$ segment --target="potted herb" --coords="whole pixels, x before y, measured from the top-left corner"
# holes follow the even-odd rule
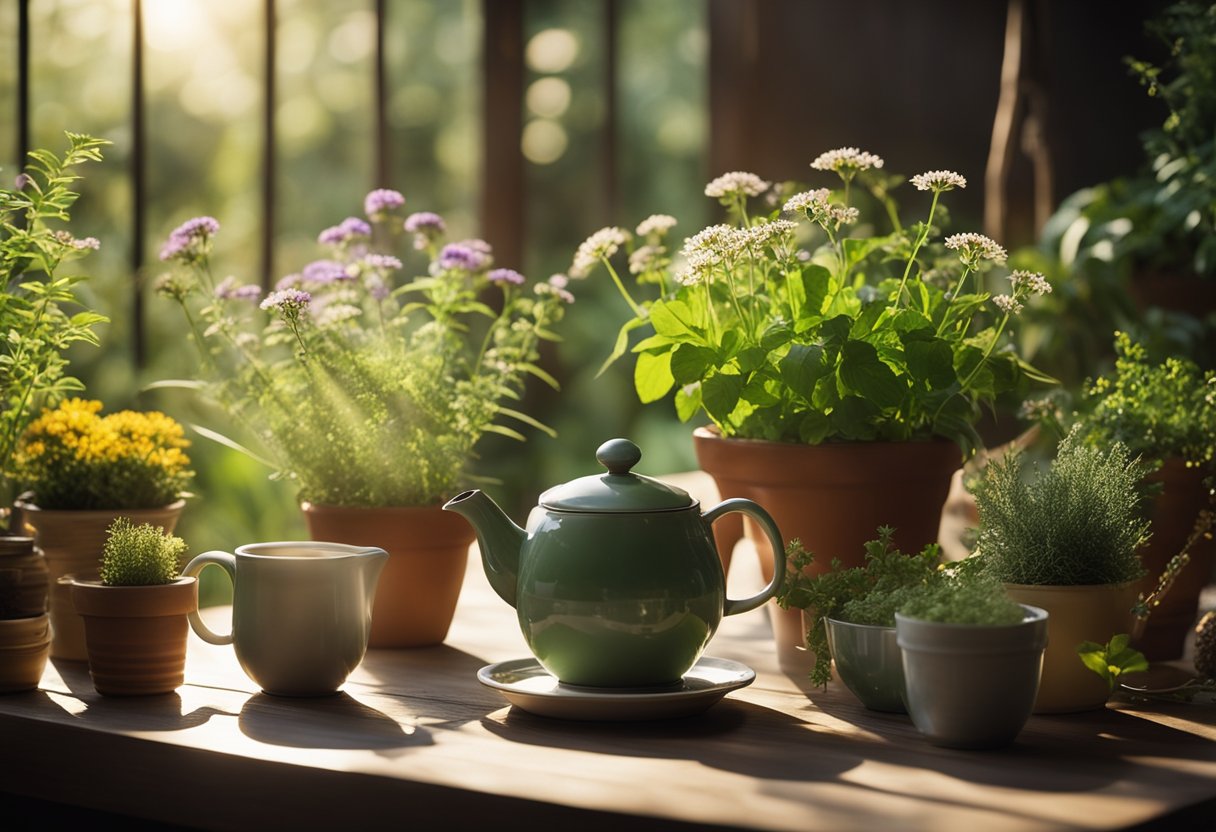
[[[981,234],[963,233],[940,239],[943,195],[967,184],[965,178],[951,171],[929,171],[910,180],[929,202],[924,221],[904,226],[889,193],[899,179],[878,175],[884,160],[855,148],[842,148],[819,155],[811,167],[838,177],[843,188],[806,190],[777,201],[775,211],[756,207],[772,184],[748,172],[730,172],[709,183],[704,193],[724,205],[730,220],[689,236],[674,259],[666,240],[675,220],[653,216],[637,228],[639,245],[621,228],[605,228],[588,238],[575,255],[571,276],[580,276],[603,264],[634,314],[621,330],[610,360],[624,353],[632,329],[645,328],[650,335],[636,344],[635,388],[643,403],[658,400],[674,390],[676,413],[685,422],[702,413],[714,424],[693,434],[700,465],[715,478],[723,496],[746,496],[767,507],[783,530],[826,558],[813,571],[838,556],[846,566],[859,565],[863,545],[878,525],[893,525],[898,546],[913,551],[934,540],[952,474],[980,442],[974,428],[983,404],[1034,379],[1050,382],[1005,347],[1010,322],[1032,297],[1052,289],[1038,273],[1014,271],[1000,294],[990,294],[981,283],[984,272],[1007,259],[1003,247]],[[860,224],[860,209],[851,202],[864,187],[885,211],[884,232]],[[655,300],[636,301],[612,263],[621,249],[629,250],[629,269]]]
[[[65,227],[78,194],[69,189],[79,177],[75,170],[87,161],[100,161],[100,148],[107,143],[84,135],[67,133],[69,147],[62,157],[46,149],[30,152],[28,164],[11,188],[0,188],[0,331],[6,335],[0,341],[0,692],[36,688],[45,666],[50,642],[50,627],[47,613],[48,573],[44,558],[31,537],[23,536],[23,524],[9,515],[16,489],[14,457],[19,437],[40,409],[83,385],[67,374],[66,349],[75,342],[97,343],[94,327],[107,319],[88,310],[77,310],[76,287],[87,278],[83,273],[66,273],[64,267],[100,246],[95,238],[76,238]]]
[[[439,506],[476,479],[470,469],[480,438],[491,432],[522,440],[521,427],[552,431],[514,407],[529,376],[557,385],[537,364],[540,342],[557,338],[551,330],[573,298],[560,278],[527,287],[524,276],[509,268],[495,268],[490,247],[479,239],[445,243],[444,219],[428,211],[395,218],[405,199],[395,191],[380,189],[367,194],[364,219],[351,217],[318,235],[326,255],[281,280],[262,300],[259,287],[212,277],[210,255],[219,224],[209,216],[192,219],[173,232],[160,255],[176,269],[160,281],[159,292],[180,304],[200,352],[210,392],[254,441],[262,457],[296,487],[314,539],[382,547],[391,554],[378,585],[370,645],[376,647],[419,646],[443,642],[450,624],[466,567],[472,528]],[[404,232],[429,262],[424,275],[402,281],[403,262],[376,245]]]
[[[789,572],[777,600],[783,608],[802,610],[806,629],[806,645],[815,657],[809,680],[816,686],[825,686],[830,680],[833,660],[842,683],[870,710],[905,713],[902,662],[895,639],[894,614],[914,588],[941,578],[939,547],[934,543],[915,556],[905,555],[892,545],[893,528],[880,527],[877,539],[865,544],[865,566],[844,569],[837,558],[830,571],[811,576],[809,569],[815,558],[796,542],[788,549]]]
[[[1141,554],[1148,573],[1139,589],[1147,594],[1172,558],[1184,548],[1202,511],[1209,507],[1213,493],[1208,479],[1216,456],[1216,372],[1203,370],[1187,359],[1171,356],[1159,361],[1151,359],[1146,347],[1120,331],[1115,337],[1116,362],[1113,372],[1087,383],[1081,399],[1079,417],[1089,443],[1105,448],[1118,441],[1155,468],[1146,479],[1155,486],[1148,512],[1154,534]],[[1170,594],[1164,597],[1135,643],[1151,660],[1177,659],[1182,655],[1184,641],[1197,616],[1200,592],[1211,578],[1216,549],[1209,535],[1199,536],[1189,548],[1190,565],[1179,573]]]
[[[100,580],[75,579],[72,583],[72,600],[84,621],[90,674],[99,694],[122,696],[170,693],[183,683],[189,613],[197,609],[197,578],[179,576],[186,542],[148,523],[136,525],[123,516],[110,525],[101,555]]]
[[[1023,454],[1015,452],[991,461],[973,488],[980,520],[976,551],[986,573],[1004,583],[1014,601],[1046,608],[1050,614],[1050,642],[1044,662],[1043,680],[1035,707],[1037,712],[1067,712],[1101,707],[1107,699],[1107,687],[1078,661],[1076,647],[1083,642],[1105,642],[1114,634],[1128,631],[1138,591],[1137,582],[1145,573],[1137,552],[1148,536],[1149,524],[1141,518],[1138,486],[1145,469],[1120,442],[1103,449],[1084,443],[1080,428],[1075,428],[1062,440],[1051,466],[1026,472]]]
[[[73,398],[45,411],[27,427],[15,452],[15,477],[26,491],[19,505],[45,553],[52,583],[50,611],[54,636],[50,655],[62,659],[85,660],[84,627],[73,607],[69,574],[85,576],[94,571],[107,529],[119,516],[153,524],[171,533],[184,506],[184,494],[193,475],[185,450],[189,444],[179,423],[160,412],[120,411],[102,416],[102,402]]]
[[[1000,584],[972,570],[963,570],[963,574],[926,584],[914,591],[895,615],[897,640],[903,659],[908,710],[917,729],[936,745],[961,748],[991,748],[1011,743],[1023,727],[1035,702],[1048,634],[1049,613],[1039,608],[1015,603],[1003,591]]]

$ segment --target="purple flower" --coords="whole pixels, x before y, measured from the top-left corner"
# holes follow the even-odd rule
[[[365,214],[370,218],[378,220],[383,218],[386,213],[404,205],[405,199],[400,192],[388,189],[375,189],[367,194],[364,201]]]
[[[323,230],[318,236],[318,242],[325,245],[340,245],[357,238],[367,238],[371,236],[371,227],[366,221],[353,217],[348,217],[339,224]]]
[[[461,270],[471,272],[479,271],[487,266],[489,258],[482,252],[462,243],[454,243],[445,246],[441,251],[437,262],[440,270]]]
[[[239,284],[234,276],[228,276],[215,287],[214,294],[217,299],[226,300],[257,300],[261,295],[261,288],[252,284]]]
[[[565,275],[559,274],[554,274],[547,282],[535,284],[534,291],[539,296],[551,295],[555,296],[565,303],[570,304],[575,303],[575,296],[565,288],[568,283],[568,279]]]
[[[271,293],[260,304],[261,309],[269,311],[273,310],[281,313],[286,317],[298,317],[299,313],[309,305],[312,299],[310,293],[296,289],[288,288]]]
[[[373,272],[365,277],[365,286],[370,296],[377,301],[381,302],[387,299],[391,293],[390,287],[385,280],[380,274]]]
[[[445,233],[446,225],[441,216],[432,212],[418,212],[410,215],[404,220],[404,230],[409,233],[435,235]]]
[[[366,254],[362,259],[362,264],[366,269],[393,270],[401,269],[403,264],[400,259],[394,256],[375,253]]]
[[[550,277],[547,282],[552,286],[559,289],[567,289],[569,282],[569,278],[564,274],[559,273],[551,276]]]
[[[26,173],[21,173],[16,176],[13,184],[14,189],[19,191],[22,190],[32,182],[32,178]]]
[[[342,264],[332,260],[316,260],[304,266],[301,274],[302,282],[317,285],[321,285],[353,279]]]
[[[75,249],[80,250],[88,249],[93,250],[99,250],[101,245],[99,240],[94,237],[85,237],[87,238],[74,239],[71,244]]]
[[[185,262],[192,262],[207,254],[209,239],[218,233],[220,226],[217,220],[207,215],[190,219],[178,226],[170,235],[160,251],[160,260],[165,261],[176,259]]]
[[[514,269],[500,268],[490,271],[487,275],[487,279],[493,283],[507,283],[517,285],[522,285],[525,281],[525,277]]]

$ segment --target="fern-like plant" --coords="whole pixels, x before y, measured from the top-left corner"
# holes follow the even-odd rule
[[[186,552],[186,544],[181,538],[165,533],[163,529],[149,524],[134,525],[128,518],[119,517],[107,529],[108,536],[103,548],[100,572],[102,583],[108,586],[139,586],[168,584],[179,578],[181,557]]]
[[[1000,626],[1018,624],[1025,617],[1022,608],[1007,595],[1000,583],[987,574],[966,573],[943,580],[928,583],[910,590],[898,611],[901,616],[932,622],[979,626]]]
[[[1027,473],[1021,453],[1012,453],[990,463],[981,479],[972,487],[981,522],[976,547],[987,572],[1004,583],[1035,585],[1089,585],[1121,583],[1139,578],[1145,573],[1137,551],[1148,538],[1149,523],[1141,517],[1139,483],[1147,469],[1120,441],[1101,448],[1084,443],[1080,428],[1074,427],[1059,445],[1057,457],[1046,471],[1037,465]]]

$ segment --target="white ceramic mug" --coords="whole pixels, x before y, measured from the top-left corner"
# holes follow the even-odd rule
[[[229,573],[234,589],[232,630],[227,634],[214,634],[195,612],[189,614],[190,624],[197,635],[210,644],[233,645],[241,667],[265,692],[293,697],[334,694],[365,656],[376,584],[388,556],[384,549],[323,542],[304,541],[248,544],[237,548],[235,554],[219,551],[207,552],[192,559],[182,574],[196,577],[207,565],[216,564]]]

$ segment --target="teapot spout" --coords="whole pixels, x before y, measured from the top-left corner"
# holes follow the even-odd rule
[[[491,585],[499,596],[514,608],[516,603],[520,555],[522,545],[526,537],[526,532],[507,517],[491,498],[479,490],[470,490],[460,494],[450,500],[443,506],[443,510],[456,512],[464,517],[475,529],[485,572]]]

